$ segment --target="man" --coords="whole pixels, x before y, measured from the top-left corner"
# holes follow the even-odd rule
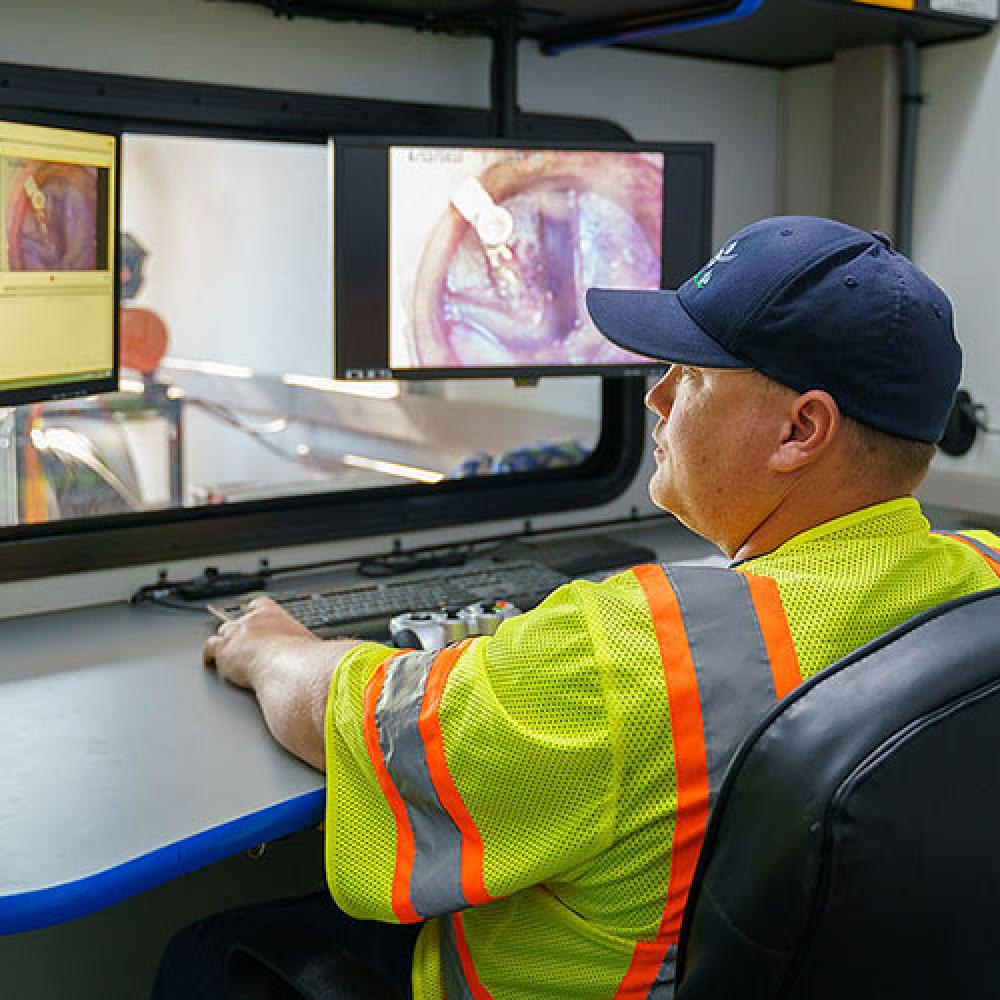
[[[264,598],[207,642],[204,658],[232,682],[254,689],[270,730],[283,746],[328,773],[327,880],[336,904],[355,917],[422,926],[411,961],[415,998],[666,998],[672,996],[674,950],[709,807],[735,745],[779,696],[862,644],[928,607],[996,584],[988,537],[933,536],[911,493],[926,471],[948,415],[961,369],[946,295],[883,238],[829,220],[793,217],[765,220],[740,232],[679,291],[591,290],[587,304],[601,332],[623,347],[673,363],[646,398],[657,417],[651,498],[733,559],[730,569],[642,566],[600,584],[579,581],[557,591],[535,610],[506,623],[498,634],[431,653],[394,651],[378,644],[317,640]],[[380,949],[408,957],[414,937],[379,932]]]

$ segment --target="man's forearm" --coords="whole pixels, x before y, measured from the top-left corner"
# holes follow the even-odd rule
[[[253,687],[266,722],[275,739],[291,752],[319,770],[325,770],[324,733],[325,712],[331,678],[340,661],[347,652],[359,644],[358,640],[331,640],[323,642],[304,642],[294,639],[276,638],[266,656],[267,667],[254,678]]]

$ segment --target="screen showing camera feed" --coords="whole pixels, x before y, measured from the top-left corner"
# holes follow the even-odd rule
[[[105,259],[99,265],[99,235],[107,230],[99,216],[99,168],[95,166],[11,157],[3,160],[6,222],[8,237],[8,269],[12,271],[92,271],[106,265],[106,241],[100,248]]]
[[[664,153],[638,152],[393,146],[390,150],[390,366],[394,369],[486,368],[647,364],[649,359],[623,350],[607,341],[591,322],[585,306],[585,291],[592,286],[656,289],[661,286]]]
[[[114,220],[115,137],[44,126],[0,122],[0,206],[4,215],[0,239],[0,322],[5,332],[5,349],[0,355],[0,392],[93,381],[110,377],[114,364],[114,280],[111,249]]]

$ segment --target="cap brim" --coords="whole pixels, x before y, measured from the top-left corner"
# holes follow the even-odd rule
[[[586,294],[586,304],[591,317],[602,334],[617,345],[629,351],[664,361],[709,368],[745,369],[750,367],[746,362],[729,353],[694,321],[680,302],[675,291],[590,288]]]

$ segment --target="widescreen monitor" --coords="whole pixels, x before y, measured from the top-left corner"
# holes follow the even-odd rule
[[[664,365],[614,346],[597,331],[584,306],[587,287],[673,288],[699,267],[709,253],[712,149],[704,144],[611,144],[488,142],[338,137],[335,148],[336,377],[344,379],[396,379],[641,373]]]
[[[118,141],[114,135],[46,125],[0,121],[0,205],[3,215],[0,236],[0,406],[115,390],[117,383],[118,278],[115,259],[117,240]]]

